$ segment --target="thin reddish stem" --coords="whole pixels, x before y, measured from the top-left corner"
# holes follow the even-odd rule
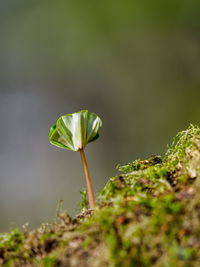
[[[81,148],[80,152],[83,166],[85,175],[86,183],[86,185],[88,197],[90,209],[94,209],[95,205],[94,193],[93,192],[92,186],[91,179],[87,163],[85,156],[84,150],[82,149]]]

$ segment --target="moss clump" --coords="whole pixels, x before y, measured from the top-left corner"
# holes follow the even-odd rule
[[[23,234],[16,230],[0,237],[0,261],[3,266],[100,266],[167,266],[199,266],[200,260],[200,128],[192,125],[187,130],[178,134],[164,156],[153,156],[148,159],[135,161],[125,165],[119,165],[118,168],[122,173],[110,179],[105,187],[99,194],[99,202],[94,211],[86,210],[87,201],[83,192],[83,212],[72,219],[60,208],[57,213],[57,220],[53,223]]]

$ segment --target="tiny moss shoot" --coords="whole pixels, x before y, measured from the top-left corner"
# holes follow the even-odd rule
[[[102,126],[102,122],[100,118],[94,113],[88,112],[87,110],[83,110],[76,113],[64,115],[59,118],[56,124],[51,127],[49,134],[49,139],[52,144],[59,147],[77,152],[79,151],[80,153],[83,165],[86,182],[89,204],[91,209],[94,209],[95,205],[94,195],[92,187],[91,179],[86,159],[84,151],[86,145],[91,142],[95,140],[99,137],[99,132]]]

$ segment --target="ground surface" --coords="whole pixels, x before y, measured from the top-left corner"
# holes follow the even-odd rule
[[[78,266],[82,267],[109,266],[151,266],[182,267],[200,266],[200,127],[190,126],[187,130],[178,134],[167,151],[164,157],[154,156],[145,160],[139,160],[123,166],[118,166],[118,169],[122,174],[110,179],[105,187],[99,195],[98,204],[94,211],[86,210],[87,202],[84,192],[82,202],[83,212],[73,219],[68,216],[62,209],[62,202],[57,212],[57,220],[50,224],[44,224],[38,229],[29,232],[24,226],[24,233],[15,228],[8,233],[0,234],[0,266]]]

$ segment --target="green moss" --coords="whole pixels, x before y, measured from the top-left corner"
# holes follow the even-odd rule
[[[44,258],[44,260],[43,258],[41,262],[44,267],[52,267],[56,265],[57,261],[56,257],[54,256],[48,256]]]
[[[89,236],[87,238],[83,243],[83,248],[87,248],[88,247],[92,244],[93,240],[93,237]]]
[[[157,165],[162,163],[162,159],[161,156],[153,156],[148,159],[144,160],[139,159],[134,161],[134,162],[124,165],[120,165],[119,163],[116,168],[120,171],[121,171],[125,173],[135,171],[143,170],[151,166]]]
[[[157,262],[160,254],[148,257],[148,244],[155,248],[159,243],[160,248],[167,254],[167,258],[173,258],[172,262],[178,265],[179,260],[193,259],[195,253],[195,249],[182,246],[178,236],[186,221],[185,217],[188,212],[187,208],[187,197],[192,198],[183,191],[189,186],[195,185],[194,181],[199,179],[200,149],[200,131],[199,127],[191,125],[187,130],[178,134],[171,145],[163,158],[159,156],[155,156],[145,160],[137,160],[131,163],[124,165],[118,165],[117,168],[125,173],[110,179],[106,186],[99,195],[101,201],[105,206],[96,217],[91,220],[99,223],[107,241],[108,246],[110,250],[110,254],[116,265],[126,262],[127,266],[142,264],[142,266],[151,266],[155,260]],[[131,214],[132,218],[126,218],[126,215],[124,221],[127,226],[123,228],[117,224],[117,217],[119,214]],[[179,246],[170,247],[172,242],[178,242]],[[138,220],[137,211],[142,218],[139,225]],[[130,230],[128,221],[132,221],[131,227],[136,230]],[[183,190],[182,199],[178,200],[177,197],[181,198],[180,188]],[[127,231],[133,232],[127,239]],[[149,242],[144,243],[147,236],[152,237],[147,239]],[[133,251],[128,254],[129,260],[127,260],[127,251]],[[191,177],[192,172],[196,174],[196,177]],[[163,263],[157,266],[169,266]],[[113,203],[107,206],[109,202]],[[190,212],[194,209],[192,206]]]
[[[24,237],[23,235],[18,228],[17,228],[10,230],[10,233],[0,234],[0,248],[5,248],[5,247],[10,250],[14,248],[17,249],[19,245],[23,242]]]
[[[186,156],[187,152],[188,149],[194,146],[194,141],[197,137],[198,140],[200,136],[200,130],[199,126],[191,124],[186,130],[178,133],[173,140],[172,144],[170,145],[165,155],[165,161],[171,160],[175,158],[179,158],[177,159],[180,160],[184,158]]]
[[[17,228],[10,230],[10,233],[0,234],[0,255],[3,254],[4,254],[6,255],[6,259],[4,263],[4,266],[13,266],[13,262],[18,262],[19,252],[25,238],[18,228]]]
[[[73,220],[63,211],[63,207],[59,207],[57,214],[59,222],[45,228],[43,233],[38,232],[28,233],[26,237],[16,230],[0,237],[0,251],[4,257],[4,264],[15,264],[19,261],[27,263],[33,262],[37,257],[42,255],[42,259],[38,261],[38,266],[54,266],[58,263],[62,266],[69,266],[74,262],[81,266],[108,266],[153,266],[158,267],[185,266],[197,266],[200,261],[200,127],[191,125],[188,129],[178,134],[164,156],[153,156],[148,159],[140,159],[126,165],[118,165],[118,170],[122,173],[111,178],[98,197],[98,203],[94,212],[85,210],[88,204],[85,190],[82,195],[81,207],[84,212]],[[31,236],[33,241],[29,241]],[[28,246],[28,251],[24,248]]]

